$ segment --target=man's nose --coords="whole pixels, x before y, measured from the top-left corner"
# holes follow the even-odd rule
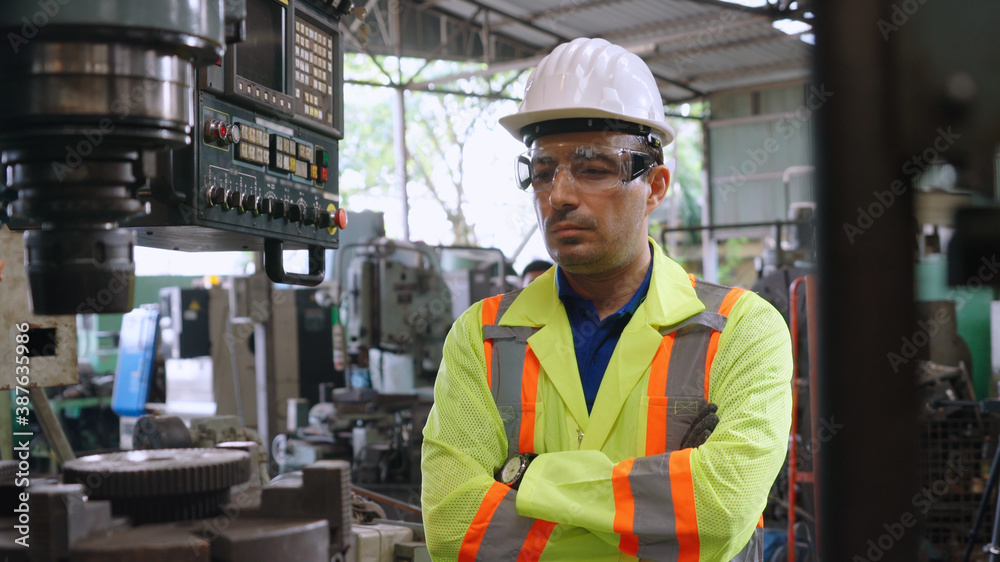
[[[552,207],[557,209],[577,206],[578,202],[577,194],[572,176],[568,168],[564,166],[558,166],[553,177],[553,184],[549,193],[549,202]]]

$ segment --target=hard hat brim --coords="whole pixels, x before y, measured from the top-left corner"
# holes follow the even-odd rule
[[[525,138],[524,128],[544,122],[564,119],[585,118],[603,119],[630,122],[646,126],[661,137],[661,141],[664,146],[673,141],[675,134],[672,128],[667,124],[653,120],[629,116],[592,107],[569,107],[525,112],[508,115],[499,119],[499,123],[513,136],[518,140],[524,142]]]

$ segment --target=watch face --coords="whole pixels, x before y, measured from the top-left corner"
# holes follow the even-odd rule
[[[520,457],[512,457],[505,464],[501,471],[501,481],[505,484],[511,484],[515,479],[521,466],[521,461]]]

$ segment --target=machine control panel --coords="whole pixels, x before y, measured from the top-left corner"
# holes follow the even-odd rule
[[[339,230],[346,225],[346,214],[341,207],[337,179],[337,153],[343,127],[342,46],[336,20],[301,0],[247,0],[246,41],[230,46],[220,63],[200,72],[195,143],[187,155],[173,156],[171,189],[182,202],[181,214],[168,209],[124,222],[123,226],[137,227],[138,244],[191,251],[263,249],[265,237],[282,242],[284,250],[310,247],[337,248]],[[212,228],[211,234],[181,237],[172,227],[184,223]],[[153,206],[162,190],[151,189]]]

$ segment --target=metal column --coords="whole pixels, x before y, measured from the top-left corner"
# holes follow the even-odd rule
[[[820,354],[818,483],[820,500],[819,526],[820,558],[825,561],[870,560],[910,562],[917,559],[918,529],[904,524],[921,513],[911,500],[919,487],[918,414],[913,360],[892,369],[888,355],[899,352],[903,336],[912,336],[915,325],[913,253],[914,245],[912,190],[899,196],[859,235],[849,237],[844,226],[857,224],[860,209],[868,209],[877,202],[874,194],[882,192],[903,175],[892,92],[891,52],[875,23],[891,17],[889,0],[826,0],[817,3],[817,86],[833,93],[828,102],[814,113],[817,124],[818,195],[820,288],[819,301]]]
[[[410,241],[409,216],[409,208],[407,188],[408,179],[407,168],[406,128],[405,123],[406,116],[405,109],[405,88],[398,85],[395,89],[395,95],[393,107],[393,137],[395,168],[395,174],[398,186],[402,213],[403,240]],[[391,38],[399,66],[398,84],[402,84],[402,47],[400,13],[401,8],[399,0],[389,0],[389,26]]]

